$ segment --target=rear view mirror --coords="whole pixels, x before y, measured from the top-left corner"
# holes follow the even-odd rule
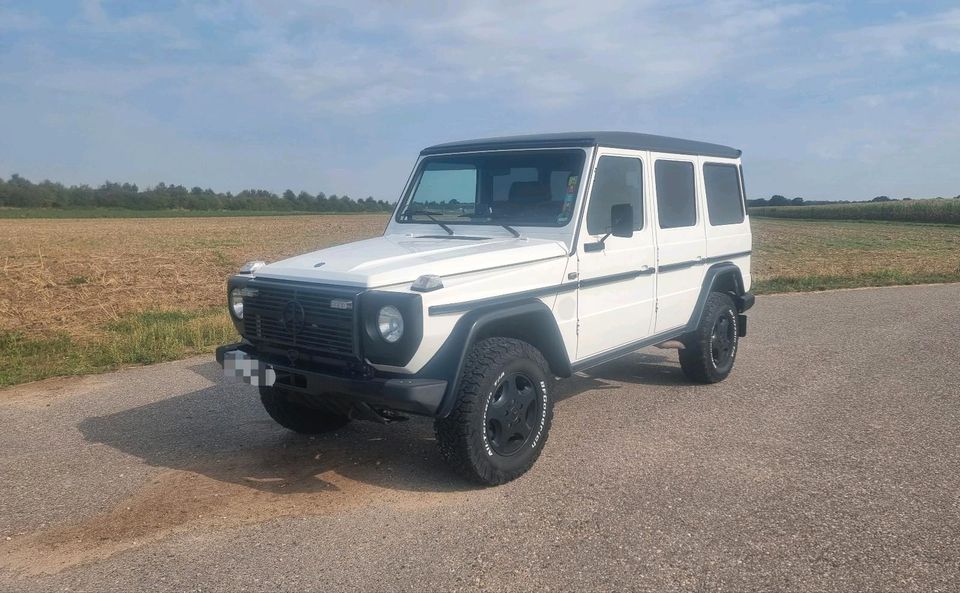
[[[611,207],[611,227],[610,234],[617,237],[623,237],[627,238],[632,237],[634,226],[634,216],[633,209],[631,204],[616,204]]]

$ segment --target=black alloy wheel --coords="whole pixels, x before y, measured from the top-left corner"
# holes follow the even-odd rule
[[[487,421],[486,425],[487,437],[491,447],[498,455],[511,456],[527,443],[539,427],[541,416],[541,399],[533,381],[524,373],[516,372],[504,376],[497,386],[494,394],[489,403],[486,415]]]
[[[734,367],[739,342],[738,311],[731,295],[719,292],[711,292],[707,299],[697,328],[682,338],[684,346],[679,352],[679,361],[684,374],[691,380],[702,383],[716,383],[726,378]]]
[[[720,368],[725,366],[729,362],[734,351],[734,347],[736,340],[736,324],[730,312],[726,312],[717,318],[713,326],[710,338],[711,352],[712,361],[714,368]]]
[[[486,485],[502,484],[518,477],[530,469],[539,456],[547,439],[552,418],[554,375],[540,351],[529,343],[514,338],[492,337],[481,340],[472,346],[467,356],[453,408],[448,416],[435,420],[435,433],[442,458],[460,473],[472,481]]]

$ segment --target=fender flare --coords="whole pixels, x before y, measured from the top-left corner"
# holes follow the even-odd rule
[[[701,321],[706,302],[711,292],[718,290],[722,292],[732,293],[739,312],[743,313],[753,305],[753,295],[745,292],[741,269],[735,264],[729,261],[714,264],[706,271],[699,296],[695,307],[687,326],[687,331],[692,331],[698,327]]]
[[[471,347],[495,328],[499,328],[495,335],[504,335],[528,341],[538,348],[550,364],[550,369],[556,376],[567,377],[572,374],[571,364],[558,325],[551,309],[538,299],[529,299],[506,305],[480,307],[464,314],[457,322],[453,330],[438,351],[417,375],[427,377],[446,378],[448,387],[436,416],[445,418],[452,410],[459,387],[460,379]]]

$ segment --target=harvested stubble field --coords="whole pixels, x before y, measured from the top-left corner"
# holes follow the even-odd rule
[[[138,219],[0,220],[0,243],[5,281],[0,287],[0,386],[56,375],[93,372],[125,365],[170,360],[209,350],[236,337],[225,311],[224,281],[242,262],[253,259],[273,260],[323,247],[379,234],[388,220],[384,215],[304,216]],[[765,292],[931,282],[960,281],[960,227],[924,225],[790,221],[754,219],[754,263],[755,292]]]

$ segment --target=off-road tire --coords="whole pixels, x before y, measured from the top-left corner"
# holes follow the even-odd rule
[[[275,386],[267,387],[260,386],[260,395],[263,406],[272,419],[282,426],[297,433],[310,435],[328,432],[341,428],[349,422],[350,418],[332,409],[305,406],[290,400],[282,389]]]
[[[725,379],[733,369],[739,342],[738,312],[732,298],[727,293],[711,292],[707,299],[699,326],[692,332],[683,338],[684,348],[679,351],[679,357],[681,368],[688,379],[701,383],[716,383]]]
[[[546,442],[552,418],[554,378],[546,361],[538,349],[525,342],[509,338],[488,338],[474,345],[468,355],[453,409],[449,416],[435,421],[435,431],[441,455],[446,462],[469,480],[485,485],[498,485],[515,479],[530,469],[539,456]]]

